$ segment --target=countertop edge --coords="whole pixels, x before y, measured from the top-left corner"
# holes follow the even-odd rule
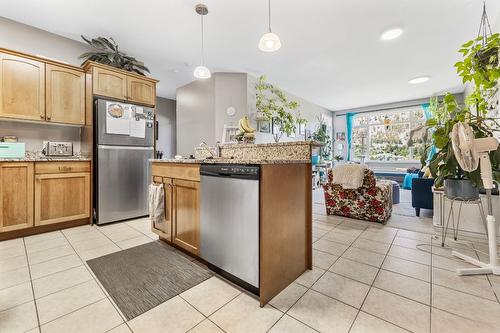
[[[150,159],[149,161],[153,163],[160,163],[183,164],[255,164],[259,165],[266,164],[309,164],[312,162],[309,160],[282,160],[278,159],[274,160],[259,160],[237,159],[222,159],[220,160],[216,159],[212,160],[208,159],[183,159],[179,160],[173,159]]]

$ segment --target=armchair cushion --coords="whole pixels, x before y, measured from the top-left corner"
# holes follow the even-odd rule
[[[376,181],[373,171],[369,169],[365,169],[364,174],[363,185],[357,189],[345,189],[339,184],[334,184],[331,169],[328,169],[328,180],[324,187],[324,191],[327,214],[344,216],[369,221],[385,223],[391,215],[392,211],[392,184],[388,181]]]

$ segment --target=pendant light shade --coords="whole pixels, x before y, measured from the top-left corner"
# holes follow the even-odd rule
[[[276,34],[272,32],[269,32],[264,34],[261,38],[259,42],[259,49],[264,52],[272,52],[276,51],[281,48],[281,43],[280,38]]]
[[[211,73],[209,69],[204,65],[204,36],[203,17],[208,14],[208,7],[203,4],[199,4],[195,6],[195,10],[198,15],[200,15],[201,21],[201,64],[195,68],[194,72],[193,73],[194,77],[198,79],[207,79],[211,77]]]
[[[194,76],[195,77],[199,79],[207,79],[211,77],[211,73],[209,69],[206,67],[202,65],[196,67],[193,74]]]
[[[272,32],[271,27],[271,7],[270,0],[268,0],[268,32],[263,35],[260,40],[258,46],[261,51],[266,52],[273,52],[279,50],[281,47],[281,43],[280,39],[278,35]]]

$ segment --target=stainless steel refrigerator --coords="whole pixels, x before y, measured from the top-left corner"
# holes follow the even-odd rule
[[[94,104],[94,137],[95,141],[94,154],[94,211],[95,223],[102,224],[125,220],[148,215],[147,200],[147,191],[150,180],[150,172],[149,161],[154,155],[154,109],[146,107],[101,99],[95,99]]]

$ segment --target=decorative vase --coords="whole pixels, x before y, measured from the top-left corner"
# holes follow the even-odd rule
[[[466,179],[444,179],[444,191],[445,195],[451,198],[460,198],[466,200],[475,200],[479,199],[479,191],[478,187],[474,186],[470,180]]]

